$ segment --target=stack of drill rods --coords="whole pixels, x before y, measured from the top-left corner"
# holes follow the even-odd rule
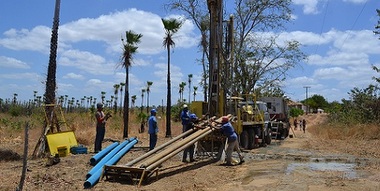
[[[191,129],[181,134],[167,142],[154,149],[143,155],[131,161],[124,165],[130,167],[139,162],[152,155],[158,151],[166,147],[176,141],[196,131],[196,129]]]
[[[178,148],[186,144],[190,141],[201,135],[206,131],[209,129],[205,128],[197,131],[183,139],[178,142],[174,143],[164,150],[162,152],[158,153],[142,163],[140,166],[140,168],[145,168],[149,166],[164,157],[167,156]]]
[[[170,152],[165,153],[165,155],[158,156],[160,157],[160,158],[152,160],[153,161],[148,161],[149,163],[142,164],[145,165],[147,171],[151,171],[158,167],[161,164],[172,157],[186,148],[212,132],[214,129],[209,126],[204,129],[198,131],[188,137],[184,138],[182,142],[177,145],[174,145],[172,149],[170,149]]]

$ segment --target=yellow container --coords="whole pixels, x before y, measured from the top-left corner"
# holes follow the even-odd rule
[[[68,150],[67,146],[58,146],[57,149],[58,153],[60,157],[64,157],[68,155]]]

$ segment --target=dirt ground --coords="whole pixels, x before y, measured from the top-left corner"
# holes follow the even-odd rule
[[[192,163],[181,163],[181,152],[164,163],[157,177],[153,176],[139,187],[134,183],[121,180],[114,181],[102,179],[91,190],[140,190],[144,191],[163,190],[169,191],[190,190],[218,191],[241,190],[280,190],[284,191],[307,190],[313,191],[328,190],[332,191],[347,190],[380,190],[380,163],[375,154],[367,155],[360,154],[367,143],[372,145],[378,150],[379,142],[371,143],[364,141],[363,148],[349,146],[343,142],[335,141],[320,140],[307,130],[318,127],[325,116],[320,114],[305,117],[309,123],[306,133],[296,130],[289,132],[294,136],[281,141],[273,141],[269,146],[256,149],[244,151],[245,163],[237,166],[223,166],[221,161],[214,161],[207,157],[197,157],[197,161]],[[28,170],[24,190],[82,190],[86,174],[91,168],[89,161],[93,154],[70,155],[66,157],[62,157],[60,163],[49,167],[45,166],[46,159],[28,160]],[[22,160],[15,161],[0,161],[1,170],[0,177],[0,190],[15,190],[19,182],[22,168]],[[147,135],[139,138],[139,142],[117,164],[124,164],[147,152],[148,139]],[[22,147],[19,139],[6,140],[6,138],[2,138],[0,148],[8,148],[17,143]],[[160,137],[159,144],[166,142],[168,138]]]

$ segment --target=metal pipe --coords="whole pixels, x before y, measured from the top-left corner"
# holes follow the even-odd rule
[[[172,145],[163,151],[154,156],[146,161],[142,164],[141,163],[140,168],[144,168],[151,165],[151,164],[164,157],[168,155],[178,148],[184,145],[190,141],[201,135],[205,132],[209,130],[209,126],[208,128],[202,129],[195,132],[184,139],[183,139],[177,143]]]
[[[167,142],[154,149],[139,157],[131,161],[124,165],[130,167],[148,157],[160,150],[171,144],[176,141],[188,135],[189,134],[193,133],[195,130],[196,129],[191,129],[181,134]]]
[[[90,160],[90,164],[93,166],[94,166],[108,153],[117,146],[119,145],[119,142],[114,142],[114,143],[110,145],[98,153],[93,156]]]
[[[134,138],[120,150],[110,159],[104,164],[104,166],[108,166],[116,164],[121,158],[122,157],[138,142],[137,138]],[[104,167],[97,169],[97,171],[85,181],[84,186],[84,188],[90,188],[94,186],[99,180],[101,176],[103,173]]]
[[[119,151],[131,141],[128,139],[127,139],[116,147],[111,151],[96,164],[88,173],[87,172],[86,178],[92,177],[91,176],[104,166],[105,163],[110,159]]]
[[[146,170],[151,171],[156,168],[161,164],[167,160],[180,152],[189,146],[193,144],[202,138],[211,133],[214,129],[210,128],[212,127],[207,127],[200,135],[195,138],[188,137],[185,139],[189,139],[186,143],[178,147],[176,147],[176,149],[171,152],[158,160],[154,161],[153,163],[148,166],[146,166]]]

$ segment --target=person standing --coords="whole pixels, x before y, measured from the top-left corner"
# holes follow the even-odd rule
[[[97,103],[97,111],[95,115],[97,123],[96,124],[96,135],[94,148],[94,152],[97,153],[101,151],[102,147],[102,143],[104,139],[105,133],[105,128],[106,122],[111,115],[108,113],[105,115],[103,111],[103,104],[101,103]]]
[[[184,103],[183,108],[181,112],[181,116],[180,114],[182,124],[183,126],[183,132],[185,131],[186,127],[190,121],[190,116],[189,116],[190,114],[188,108],[189,107],[185,104]]]
[[[192,144],[184,150],[182,162],[187,162],[187,156],[189,155],[190,162],[194,162],[194,154],[195,144]],[[191,114],[189,115],[190,121],[187,125],[183,132],[185,132],[189,130],[194,128],[195,124],[196,123],[198,119],[196,115],[195,114]]]
[[[232,125],[229,121],[229,119],[227,116],[223,116],[222,119],[222,126],[220,127],[212,124],[212,128],[213,127],[217,129],[220,129],[224,136],[225,135],[227,138],[227,144],[228,144],[226,152],[226,164],[227,166],[231,166],[236,165],[232,163],[232,154],[234,150],[236,150],[239,156],[240,160],[239,164],[241,164],[244,162],[244,158],[241,154],[240,147],[239,149],[239,144],[237,138],[237,134],[236,134]]]
[[[148,132],[150,136],[150,139],[149,150],[153,150],[155,148],[157,141],[158,127],[156,117],[156,109],[151,109],[151,115],[148,120],[149,129]]]
[[[294,128],[295,126],[294,130],[297,130],[297,123],[298,125],[297,120],[295,117],[293,124],[294,122]]]
[[[302,124],[303,131],[305,134],[306,126],[306,121],[307,120],[303,119]]]

